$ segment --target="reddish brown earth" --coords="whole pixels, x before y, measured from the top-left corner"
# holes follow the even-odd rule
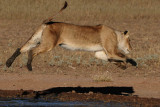
[[[20,68],[17,70],[22,72],[16,73],[1,73],[0,78],[0,97],[3,98],[23,98],[40,99],[49,100],[72,101],[101,101],[108,102],[113,101],[123,103],[128,102],[133,106],[152,107],[156,106],[158,107],[160,104],[160,89],[159,91],[160,83],[159,85],[160,79],[157,77],[140,77],[142,76],[135,77],[127,76],[121,77],[116,74],[112,74],[112,80],[110,83],[109,81],[99,82],[93,81],[93,80],[89,75],[88,73],[82,72],[81,71],[79,75],[76,75],[74,71],[68,69],[68,73],[48,73],[48,72],[44,74],[43,73],[39,73],[38,74],[36,70],[31,72],[30,72],[24,67],[25,68]],[[96,73],[92,71],[92,75],[95,74],[96,76]],[[134,71],[137,72],[139,71]]]
[[[136,95],[142,97],[156,98],[160,98],[160,89],[159,91],[160,83],[160,79],[158,78],[153,78],[129,77],[113,77],[112,76],[113,80],[112,82],[96,82],[91,79],[92,78],[81,76],[66,75],[58,74],[53,74],[55,75],[47,74],[39,74],[27,73],[23,74],[11,73],[5,73],[0,75],[0,89],[3,90],[21,90],[19,89],[27,90],[31,90],[40,91],[56,87],[79,87],[77,86],[84,87],[132,87],[134,92],[133,91],[133,95]]]

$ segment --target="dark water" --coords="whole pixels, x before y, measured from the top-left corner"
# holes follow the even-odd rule
[[[55,107],[133,107],[130,103],[126,103],[112,102],[105,102],[107,103],[99,101],[93,102],[81,102],[77,101],[73,102],[69,102],[53,101],[44,101],[36,100],[38,101],[34,100],[28,100],[24,99],[26,100],[14,99],[15,100],[11,99],[13,100],[1,100],[0,103],[0,107],[2,106],[5,107],[25,107],[32,106],[36,107],[34,106],[41,107],[48,107],[48,106],[52,107],[50,106]]]

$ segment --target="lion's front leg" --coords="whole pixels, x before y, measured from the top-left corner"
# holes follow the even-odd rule
[[[112,49],[108,50],[106,47],[105,51],[106,49],[105,53],[106,52],[108,56],[108,61],[111,62],[112,62],[119,67],[124,70],[125,69],[127,68],[127,56],[121,53],[116,51],[115,49],[114,51],[114,47],[112,51]]]
[[[134,60],[130,58],[127,58],[126,62],[131,64],[133,66],[137,66],[137,62]]]

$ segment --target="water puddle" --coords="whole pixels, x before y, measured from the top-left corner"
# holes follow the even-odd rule
[[[51,101],[35,100],[19,99],[13,99],[11,100],[0,100],[0,106],[4,106],[2,107],[7,106],[7,107],[9,106],[13,107],[18,106],[18,107],[21,106],[25,107],[32,106],[45,107],[49,106],[64,107],[69,107],[67,106],[72,107],[100,107],[98,106],[103,107],[107,107],[105,106],[110,107],[132,107],[130,103],[126,103],[112,102],[105,102],[97,101],[93,102],[93,101],[88,102],[87,100],[87,102],[75,101],[71,102],[73,101],[66,102],[58,101]]]

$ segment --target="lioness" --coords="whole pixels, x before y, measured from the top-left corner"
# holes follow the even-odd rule
[[[11,57],[7,60],[6,65],[9,68],[14,61],[14,59],[22,53],[29,51],[28,54],[28,59],[27,66],[28,70],[32,71],[32,67],[31,64],[34,57],[39,54],[48,51],[52,50],[57,45],[64,48],[72,50],[79,50],[90,51],[95,52],[95,56],[100,59],[108,61],[112,61],[116,62],[120,65],[123,65],[123,68],[126,68],[126,62],[128,62],[132,63],[132,65],[136,66],[136,62],[133,60],[129,58],[119,51],[121,50],[126,54],[128,54],[132,49],[130,43],[128,31],[121,32],[113,29],[104,25],[90,26],[81,26],[67,23],[57,22],[52,22],[53,17],[52,17],[42,22],[42,24],[29,40],[22,47],[17,49]],[[66,8],[67,6],[67,2],[65,2],[65,4],[63,8],[58,12],[60,12]]]

